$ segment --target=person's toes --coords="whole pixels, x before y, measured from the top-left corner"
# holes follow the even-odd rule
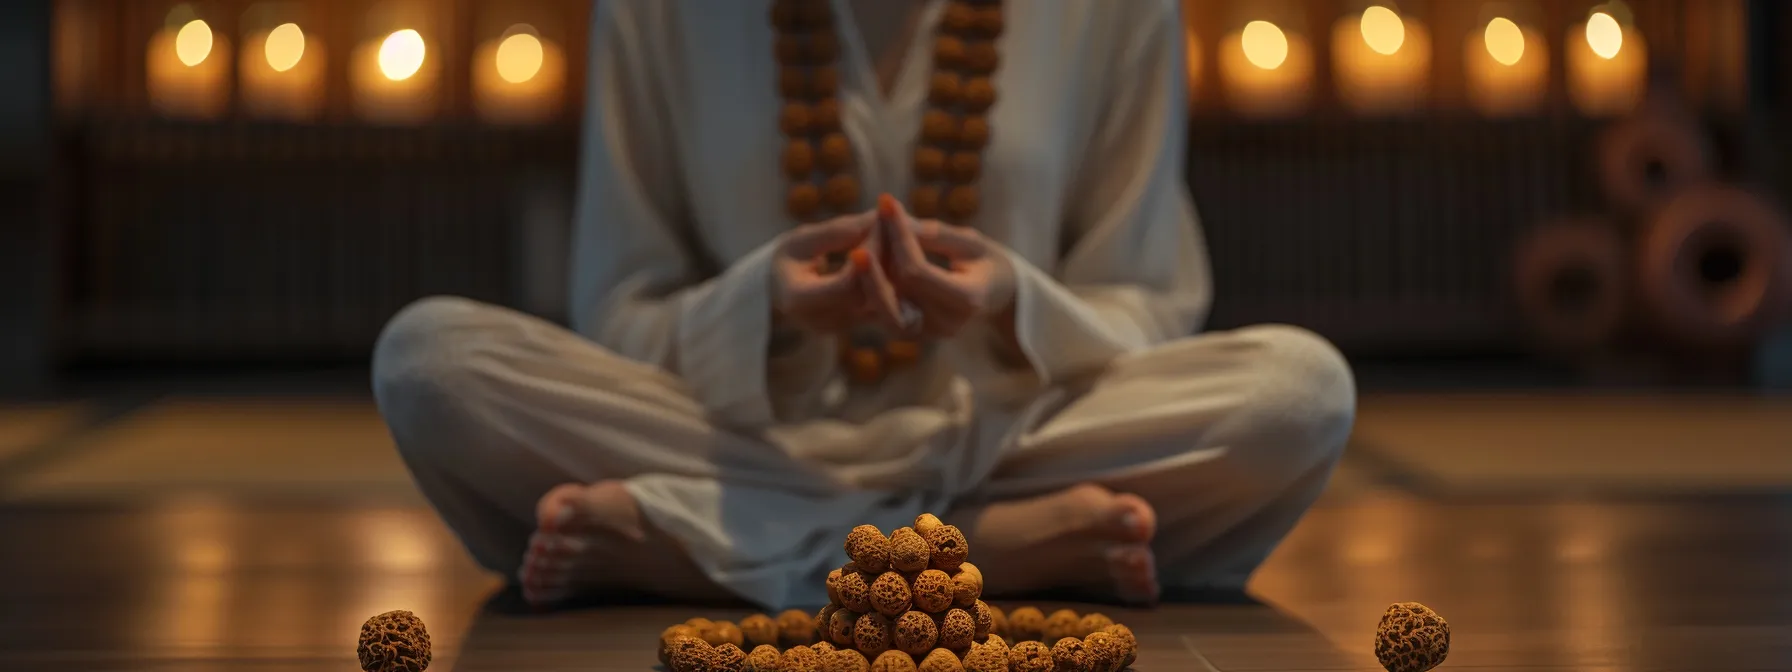
[[[536,515],[538,528],[531,537],[516,578],[525,598],[531,604],[544,607],[563,601],[588,585],[599,572],[606,545],[617,540],[639,542],[645,537],[633,499],[620,482],[608,481],[589,485],[572,483],[556,486],[538,500]]]
[[[548,563],[548,546],[543,534],[537,533],[531,536],[530,543],[522,562],[517,571],[517,579],[524,584],[530,583],[534,578]]]
[[[1148,545],[1132,544],[1112,547],[1107,554],[1109,574],[1117,597],[1126,604],[1147,605],[1156,603],[1161,591],[1155,572],[1155,559]]]
[[[551,549],[552,545],[547,536],[541,533],[532,535],[529,547],[517,572],[517,579],[527,595],[531,590],[538,589],[547,582],[547,578],[557,563]]]
[[[555,487],[537,501],[537,530],[543,532],[557,532],[570,531],[574,524],[578,500],[583,493],[585,486],[573,482]]]
[[[544,604],[560,600],[571,587],[572,580],[593,548],[594,540],[578,535],[565,535],[539,531],[531,536],[530,544],[517,575],[519,584],[523,587],[525,596],[531,603]]]
[[[563,576],[542,565],[526,565],[519,575],[519,583],[525,601],[535,606],[549,606],[563,599],[565,582]]]
[[[533,555],[526,560],[519,574],[519,581],[527,601],[538,606],[550,606],[568,598],[575,587],[575,579],[584,573],[581,556],[568,553],[578,547],[581,540],[565,538],[550,538],[545,541],[546,552]]]
[[[1120,493],[1114,496],[1115,529],[1120,539],[1125,541],[1142,544],[1151,541],[1155,534],[1156,517],[1154,510],[1146,500],[1134,494],[1128,493]]]

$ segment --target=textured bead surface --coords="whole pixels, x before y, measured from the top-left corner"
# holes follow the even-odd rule
[[[821,203],[821,196],[818,187],[811,183],[792,184],[787,194],[787,213],[800,222],[811,222],[817,214]]]
[[[953,188],[948,193],[945,205],[945,214],[954,223],[961,223],[977,214],[980,203],[978,189],[973,186],[958,186]]]
[[[891,534],[891,566],[895,571],[910,573],[918,572],[927,569],[930,549],[924,538],[912,528],[904,526]],[[916,156],[919,160],[919,151]]]
[[[827,97],[816,102],[811,110],[811,124],[814,133],[823,133],[840,130],[839,108],[837,99]]]
[[[805,139],[796,139],[786,142],[782,155],[782,164],[785,175],[792,179],[806,179],[814,173],[816,167],[813,143]]]
[[[991,40],[972,40],[964,43],[964,54],[961,66],[966,72],[981,75],[986,75],[996,71],[1000,62],[999,51]]]
[[[924,655],[938,644],[938,627],[933,618],[929,615],[920,611],[911,611],[899,616],[893,627],[893,644],[895,648],[917,656]]]
[[[836,132],[829,134],[822,138],[820,145],[820,166],[827,171],[840,171],[848,168],[852,165],[853,157],[851,143],[843,133]]]
[[[1425,672],[1443,663],[1449,653],[1450,641],[1450,629],[1448,623],[1434,611],[1422,604],[1413,602],[1391,604],[1378,624],[1374,648],[1377,659],[1388,672]]]
[[[943,197],[940,187],[925,185],[916,187],[911,190],[908,206],[911,214],[918,218],[934,218],[940,215]]]
[[[977,115],[964,118],[958,128],[958,147],[969,150],[981,150],[988,144],[991,132],[987,117]]]
[[[968,112],[981,114],[994,105],[996,98],[996,91],[993,81],[987,76],[971,77],[963,83],[959,100],[961,105]]]
[[[946,167],[946,176],[951,182],[961,185],[968,185],[974,182],[979,178],[981,170],[981,155],[975,152],[959,151],[951,154]]]
[[[953,34],[961,35],[970,33],[974,28],[977,21],[977,9],[970,5],[962,2],[952,2],[947,7],[941,17],[940,29]]]
[[[934,57],[935,67],[944,68],[957,68],[964,66],[966,55],[965,42],[960,38],[948,35],[942,35],[935,40],[934,47]]]
[[[914,158],[914,174],[919,179],[929,181],[941,179],[945,173],[948,160],[948,154],[938,147],[928,146],[916,147]]]
[[[922,128],[922,140],[928,144],[944,145],[960,141],[960,127],[959,120],[953,115],[943,110],[931,109],[924,113]]]
[[[367,672],[421,672],[429,666],[433,656],[431,638],[423,622],[412,611],[396,610],[374,615],[362,624],[357,651],[360,667]]]
[[[956,73],[948,72],[936,72],[931,78],[929,92],[929,102],[935,105],[948,107],[958,104],[961,96],[962,82],[960,77]]]
[[[795,137],[806,136],[812,132],[812,106],[799,102],[787,102],[781,110],[779,122],[781,132],[788,137]]]
[[[860,201],[861,191],[858,179],[851,175],[835,175],[827,180],[823,186],[823,199],[826,205],[836,213],[843,213],[855,209]]]

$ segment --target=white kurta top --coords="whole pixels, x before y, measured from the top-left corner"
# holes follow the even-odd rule
[[[601,0],[597,3],[571,289],[574,327],[604,347],[677,374],[718,426],[757,435],[833,475],[827,485],[792,485],[791,496],[841,498],[828,508],[844,518],[816,525],[870,523],[871,506],[897,525],[913,506],[939,506],[968,491],[995,462],[993,442],[979,442],[967,419],[998,412],[1061,382],[1097,374],[1114,357],[1194,333],[1211,302],[1205,247],[1183,177],[1186,122],[1183,42],[1177,0],[1009,0],[981,187],[982,212],[969,223],[1003,246],[1018,272],[1017,328],[1026,363],[1000,362],[985,330],[961,336],[920,369],[839,401],[824,392],[840,378],[832,338],[772,334],[771,258],[780,236],[794,225],[786,215],[777,78],[768,0]],[[891,95],[883,95],[858,30],[842,28],[841,122],[853,145],[866,210],[878,193],[908,194],[913,152],[927,95],[934,33],[944,2],[930,2]],[[719,507],[712,485],[637,487],[647,513],[690,544],[726,546],[728,558],[705,568],[724,583],[792,560],[786,547],[814,536],[808,525],[754,530],[755,541],[663,509]],[[876,491],[935,493],[892,509]],[[833,0],[840,22],[853,21],[850,2]],[[769,587],[760,600],[801,599]],[[821,563],[824,549],[796,553]]]

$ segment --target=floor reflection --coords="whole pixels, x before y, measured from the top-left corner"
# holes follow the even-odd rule
[[[1751,628],[1792,627],[1792,581],[1777,569],[1792,561],[1782,532],[1792,521],[1792,512],[1771,498],[1723,500],[1568,502],[1432,502],[1370,501],[1315,511],[1268,563],[1251,586],[1255,594],[1312,623],[1340,647],[1366,657],[1381,610],[1394,601],[1421,601],[1448,617],[1455,633],[1449,665],[1464,667],[1548,667],[1621,670],[1696,669],[1782,669],[1792,667],[1792,646],[1748,634]],[[1719,654],[1688,635],[1696,630],[1735,641]]]
[[[1124,614],[1156,651],[1199,669],[1196,650],[1218,669],[1374,669],[1369,647],[1380,612],[1392,601],[1423,601],[1449,618],[1457,635],[1448,665],[1463,668],[1541,668],[1618,671],[1792,669],[1792,546],[1792,509],[1775,499],[1651,501],[1430,501],[1392,495],[1331,504],[1315,510],[1266,564],[1251,587],[1263,604],[1212,604]],[[12,580],[0,585],[0,669],[165,670],[352,670],[355,633],[368,616],[394,608],[416,611],[431,628],[441,670],[647,669],[654,663],[653,635],[666,625],[697,615],[737,619],[745,613],[661,606],[577,611],[544,617],[515,614],[512,603],[493,603],[497,580],[475,568],[453,538],[426,509],[312,506],[248,506],[201,498],[133,509],[0,509],[0,530],[16,543],[0,544],[0,567]]]
[[[231,669],[352,669],[358,627],[368,616],[395,608],[416,611],[430,627],[442,659],[451,660],[474,612],[496,584],[470,564],[457,544],[427,510],[234,506],[214,501],[187,500],[133,510],[16,510],[0,513],[0,526],[14,538],[37,539],[39,553],[0,552],[0,569],[19,579],[0,588],[0,598],[10,609],[0,610],[0,669],[105,669],[121,656],[142,663],[131,669],[156,669],[157,661],[185,661],[168,669],[205,669],[215,661],[233,661]]]

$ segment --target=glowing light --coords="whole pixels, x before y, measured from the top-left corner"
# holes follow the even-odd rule
[[[1523,58],[1525,51],[1525,38],[1519,26],[1511,20],[1503,17],[1497,17],[1488,22],[1484,32],[1484,42],[1489,55],[1497,62],[1503,65],[1511,66],[1517,63]]]
[[[305,37],[301,28],[295,23],[287,23],[276,27],[267,36],[264,47],[264,54],[268,64],[275,72],[285,72],[296,66],[303,56],[305,47]]]
[[[1403,21],[1397,13],[1384,6],[1370,6],[1363,12],[1360,22],[1361,31],[1364,41],[1373,51],[1385,55],[1391,55],[1399,51],[1405,40],[1405,29]]]
[[[1593,52],[1601,58],[1609,60],[1615,58],[1622,48],[1624,39],[1622,27],[1611,14],[1604,12],[1596,12],[1590,16],[1586,24],[1586,39]]]
[[[1276,70],[1287,60],[1289,45],[1287,38],[1281,29],[1274,24],[1267,21],[1252,21],[1245,26],[1241,36],[1241,45],[1248,61],[1257,67],[1266,70]]]
[[[415,75],[421,68],[425,60],[426,46],[420,34],[414,29],[404,29],[392,33],[384,40],[378,54],[378,65],[383,75],[394,81],[400,81]]]
[[[533,35],[524,32],[520,32],[502,40],[496,51],[496,67],[501,78],[510,83],[519,84],[533,79],[542,68],[544,55],[541,41]]]
[[[185,24],[176,34],[175,49],[178,59],[186,66],[193,67],[203,63],[213,48],[213,35],[209,25],[202,20],[194,20]]]

